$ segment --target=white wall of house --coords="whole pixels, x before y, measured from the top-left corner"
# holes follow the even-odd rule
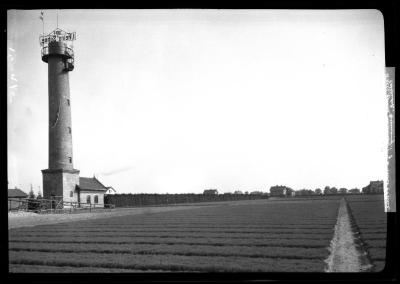
[[[90,200],[92,205],[96,205],[96,207],[104,207],[104,192],[89,192],[81,191],[80,194],[80,202],[83,203],[87,203],[87,196],[90,196]],[[98,197],[98,203],[95,203],[95,198],[96,194]]]

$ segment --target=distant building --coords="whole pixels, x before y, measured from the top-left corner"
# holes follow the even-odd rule
[[[28,194],[27,194],[23,191],[17,188],[13,188],[15,189],[8,189],[8,198],[27,198],[28,196]]]
[[[272,186],[270,189],[270,196],[273,197],[286,197],[293,196],[294,194],[294,190],[286,186],[280,186],[276,185],[278,186]]]
[[[238,190],[233,193],[235,194],[243,194],[243,192]]]
[[[216,189],[206,189],[208,190],[204,190],[203,194],[208,195],[216,195],[218,194],[218,190]]]
[[[384,192],[383,181],[371,181],[369,185],[363,188],[362,189],[362,193],[365,194],[383,194]]]
[[[20,200],[25,199],[28,197],[28,194],[17,188],[13,188],[15,189],[8,189],[8,198],[10,198],[10,200],[8,202],[8,210],[15,209],[17,209],[20,205]]]
[[[115,194],[116,192],[116,191],[113,187],[109,186],[105,188],[107,188],[107,191],[104,193],[110,195],[112,194]]]

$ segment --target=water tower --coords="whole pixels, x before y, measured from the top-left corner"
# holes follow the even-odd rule
[[[79,185],[79,170],[73,168],[72,136],[71,113],[71,101],[69,83],[69,74],[74,68],[74,54],[72,44],[76,37],[75,32],[69,33],[57,28],[49,34],[40,36],[41,56],[43,62],[47,63],[48,67],[48,87],[49,109],[49,152],[48,169],[42,170],[43,180],[43,197],[47,199],[59,199],[63,198],[66,201],[78,201],[78,197],[76,193],[76,185]]]

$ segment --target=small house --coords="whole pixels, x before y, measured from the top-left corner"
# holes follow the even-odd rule
[[[112,186],[108,186],[107,188],[106,186],[107,190],[105,193],[106,194],[111,195],[116,193],[116,191]]]
[[[20,206],[21,202],[20,201],[27,198],[29,196],[25,192],[17,188],[13,188],[15,189],[8,189],[8,199],[9,197],[8,204],[8,210],[15,209],[16,209]]]
[[[104,195],[108,189],[108,188],[103,185],[96,177],[91,178],[83,177],[79,177],[79,185],[76,185],[76,190],[78,193],[78,203],[82,203],[96,207],[104,207]]]

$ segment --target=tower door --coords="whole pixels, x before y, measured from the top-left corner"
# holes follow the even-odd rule
[[[91,202],[91,196],[89,195],[88,194],[86,203],[90,204]]]

